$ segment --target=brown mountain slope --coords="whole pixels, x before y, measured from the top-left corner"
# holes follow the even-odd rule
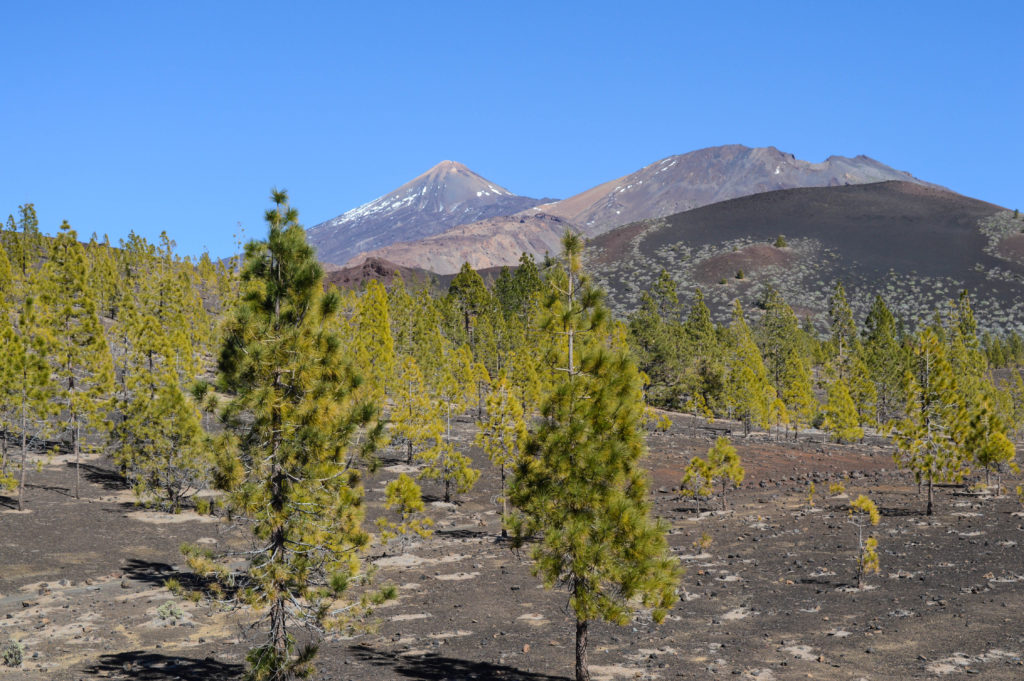
[[[862,155],[852,158],[833,156],[820,163],[808,163],[772,147],[751,148],[740,145],[726,145],[666,158],[622,178],[605,183],[564,200],[538,205],[508,217],[496,217],[454,228],[430,237],[377,249],[357,255],[349,264],[356,264],[364,257],[380,257],[405,265],[445,272],[457,270],[465,260],[478,267],[514,265],[523,250],[537,256],[552,248],[567,226],[591,237],[632,221],[665,216],[742,196],[788,188],[851,185],[898,179],[932,187],[904,173]]]
[[[1016,258],[1012,242],[1024,225],[998,206],[930,187],[903,182],[886,182],[867,185],[784,190],[739,198],[663,218],[634,223],[591,239],[588,250],[588,267],[608,292],[614,308],[622,315],[631,311],[664,267],[674,278],[684,299],[699,285],[719,319],[726,319],[733,300],[738,297],[748,309],[753,307],[767,284],[779,288],[794,307],[823,323],[829,294],[836,280],[843,281],[856,313],[865,315],[874,293],[879,291],[902,318],[910,323],[930,317],[936,307],[968,288],[987,319],[1000,328],[1024,328],[1024,266]],[[779,234],[785,235],[786,247],[773,246]]]

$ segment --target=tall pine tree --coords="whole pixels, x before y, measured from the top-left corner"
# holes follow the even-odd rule
[[[548,588],[561,584],[569,590],[569,604],[576,616],[576,680],[590,679],[587,661],[589,623],[597,618],[625,625],[638,602],[654,607],[654,619],[660,622],[676,599],[675,589],[679,570],[667,547],[665,523],[650,520],[646,478],[638,462],[646,452],[641,427],[643,411],[639,375],[627,353],[609,348],[607,329],[609,315],[599,290],[592,287],[580,268],[581,238],[567,233],[563,239],[565,267],[552,276],[540,327],[548,338],[547,357],[555,384],[542,409],[543,422],[527,443],[528,455],[518,467],[508,496],[519,512],[512,520],[514,543],[519,547],[531,537],[534,571]]]

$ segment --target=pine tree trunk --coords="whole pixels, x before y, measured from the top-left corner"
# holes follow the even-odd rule
[[[588,626],[589,622],[586,620],[577,620],[576,627],[576,640],[575,651],[576,655],[575,672],[576,681],[590,681],[590,677],[587,658],[588,634]]]
[[[727,510],[726,491],[726,481],[723,477],[722,484],[722,509],[723,511]]]
[[[27,462],[27,419],[25,402],[23,397],[22,405],[21,424],[21,465],[18,500],[18,510],[23,512],[24,508],[23,501],[25,485]]]
[[[928,478],[927,491],[928,492],[927,499],[927,506],[926,515],[930,516],[933,515],[933,482],[931,477]]]
[[[504,525],[504,520],[507,515],[507,502],[505,492],[505,479],[506,475],[505,466],[501,465],[501,484],[502,506],[502,521],[501,538],[507,538],[508,534],[507,529]]]
[[[73,414],[71,426],[72,446],[75,458],[76,475],[75,486],[75,500],[80,499],[80,450],[77,420],[77,415]]]
[[[409,438],[407,448],[407,465],[411,465],[413,461],[413,440]]]

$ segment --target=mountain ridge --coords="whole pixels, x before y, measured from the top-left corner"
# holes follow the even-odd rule
[[[406,266],[446,273],[456,272],[464,261],[478,268],[514,265],[523,251],[539,256],[553,247],[567,227],[591,238],[624,224],[671,215],[743,196],[791,188],[850,185],[895,180],[949,191],[863,155],[848,157],[833,155],[818,163],[807,162],[771,146],[756,148],[735,144],[701,149],[661,159],[630,174],[603,183],[560,201],[540,203],[517,213],[459,225],[425,238],[398,241],[386,247],[363,252],[345,264],[354,267],[365,257],[382,258]]]

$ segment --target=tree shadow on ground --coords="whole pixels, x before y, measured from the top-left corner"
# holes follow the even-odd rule
[[[354,656],[362,662],[379,667],[386,667],[393,673],[405,678],[426,681],[441,681],[447,679],[501,679],[511,681],[567,681],[569,677],[551,675],[521,670],[505,665],[446,657],[435,654],[428,654],[418,657],[400,657],[397,653],[377,651],[365,645],[351,647]]]
[[[177,569],[170,564],[143,560],[134,558],[128,560],[122,570],[124,577],[130,580],[156,586],[164,586],[166,581],[173,578],[185,592],[197,592],[207,597],[218,599],[233,599],[237,593],[237,585],[233,582],[226,584],[219,582],[215,576],[202,576],[190,571]]]
[[[882,517],[911,517],[924,515],[923,511],[919,509],[914,509],[899,507],[881,507],[877,509]]]
[[[184,575],[176,570],[171,564],[143,560],[134,558],[128,560],[123,570],[124,576],[133,581],[160,586],[170,577],[179,578]]]
[[[125,490],[130,488],[126,481],[116,470],[104,468],[90,464],[82,463],[80,466],[82,477],[89,482],[99,485],[108,490]],[[66,463],[67,468],[75,468],[75,463],[72,461]]]
[[[0,506],[10,509],[16,509],[18,505],[17,498],[15,497],[11,497],[0,494]]]
[[[239,679],[243,676],[244,669],[242,665],[217,662],[211,657],[200,659],[164,655],[140,650],[115,654],[102,655],[97,663],[86,668],[83,672],[97,677],[127,679],[133,679],[139,681],[170,681],[177,678],[186,681],[225,681]]]
[[[435,530],[434,534],[440,536],[451,538],[464,539],[473,538],[488,537],[493,535],[491,531],[481,530],[455,529],[443,529],[439,530]]]

